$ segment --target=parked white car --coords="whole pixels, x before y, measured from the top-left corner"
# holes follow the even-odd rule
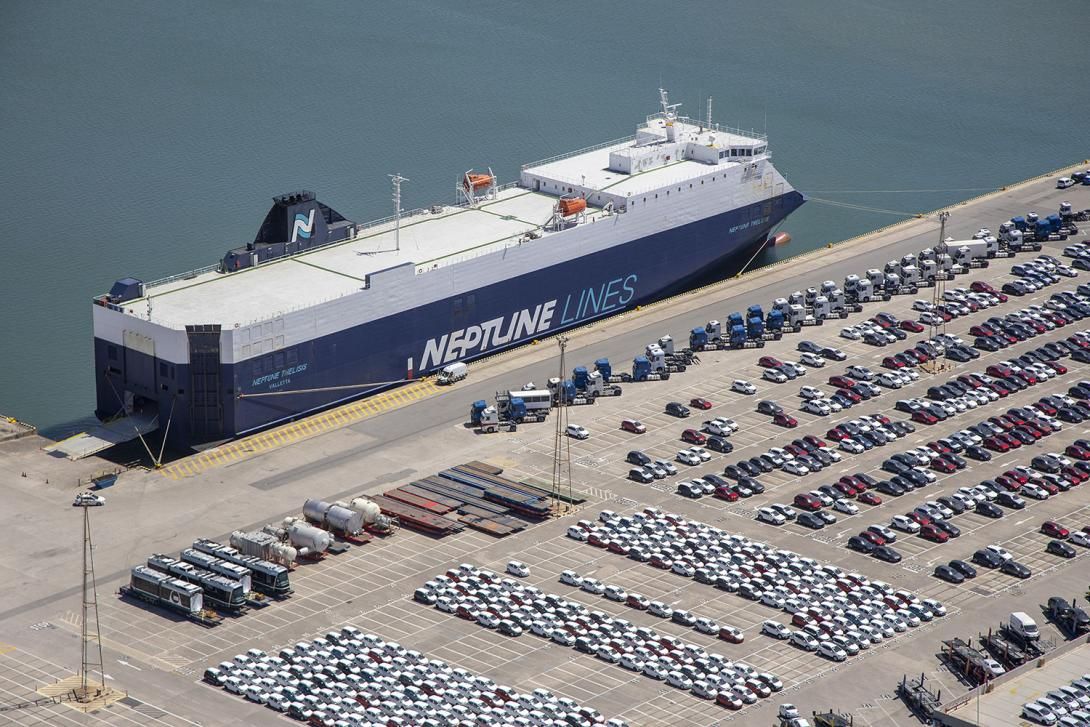
[[[758,509],[757,514],[757,520],[775,525],[782,525],[786,522],[786,518],[783,515],[769,507],[763,507]]]
[[[681,463],[692,466],[699,465],[701,462],[701,458],[697,455],[689,450],[680,450],[676,456],[676,460]]]
[[[861,444],[851,439],[844,439],[839,442],[838,446],[840,450],[853,454],[859,454],[865,452],[865,447]]]
[[[858,514],[859,510],[858,506],[846,498],[841,498],[834,501],[833,505],[833,509],[846,514],[851,515]]]
[[[731,387],[732,391],[748,395],[756,394],[757,389],[753,384],[745,380],[734,380]]]
[[[826,640],[820,642],[817,649],[817,654],[836,662],[844,661],[848,658],[845,651],[831,641]]]
[[[847,375],[852,378],[863,381],[869,381],[874,378],[874,374],[871,370],[864,366],[854,365],[847,366]]]
[[[783,383],[788,380],[786,375],[777,369],[773,369],[765,369],[762,375],[763,378],[774,383]]]
[[[783,465],[782,470],[786,473],[798,476],[803,476],[809,474],[810,471],[808,467],[796,461],[788,461]]]
[[[896,515],[891,518],[891,527],[907,533],[914,534],[920,532],[920,525],[912,519],[904,515]]]
[[[791,634],[791,630],[785,625],[773,620],[767,620],[763,622],[761,630],[762,633],[778,639],[784,640],[789,638]]]
[[[566,429],[567,436],[577,439],[582,440],[588,439],[590,435],[589,431],[581,425],[569,424]]]

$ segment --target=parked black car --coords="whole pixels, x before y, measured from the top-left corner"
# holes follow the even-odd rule
[[[949,565],[941,564],[935,568],[934,573],[935,576],[945,581],[956,584],[962,584],[965,580],[965,576],[959,571]]]

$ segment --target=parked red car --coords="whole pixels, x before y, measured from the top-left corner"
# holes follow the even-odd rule
[[[877,546],[886,544],[885,538],[870,529],[859,532],[859,537],[869,541]]]
[[[875,506],[880,505],[882,501],[880,497],[873,492],[867,491],[857,496],[857,501],[869,505]]]
[[[718,486],[715,490],[714,495],[715,497],[731,502],[737,501],[739,498],[739,494],[729,487],[727,486]]]
[[[798,421],[794,418],[784,413],[781,413],[774,416],[772,422],[777,425],[787,428],[794,428],[798,426]]]
[[[830,376],[828,383],[832,386],[840,388],[845,388],[853,386],[857,383],[857,381],[846,376],[840,375]]]
[[[707,410],[712,408],[713,404],[708,400],[704,398],[700,397],[695,398],[691,399],[690,404],[691,407],[702,410]]]
[[[939,528],[934,523],[930,523],[922,526],[918,534],[922,538],[938,543],[946,543],[949,539],[949,534]]]
[[[706,444],[708,438],[703,434],[694,429],[685,429],[681,436],[682,441],[689,443],[700,445]]]
[[[934,415],[929,412],[918,410],[913,413],[911,418],[914,422],[932,425],[938,422],[938,420]]]
[[[802,510],[813,512],[820,510],[823,507],[821,501],[816,497],[807,493],[799,493],[794,498],[793,505]]]
[[[1070,535],[1069,530],[1058,523],[1054,521],[1045,521],[1041,527],[1041,532],[1044,534],[1054,538],[1065,539]]]
[[[942,457],[937,457],[931,461],[930,465],[932,469],[938,472],[947,474],[952,473],[957,469],[954,463]]]
[[[898,325],[903,330],[915,333],[919,333],[924,331],[924,326],[916,321],[906,319],[901,321]]]
[[[907,512],[907,517],[918,523],[921,527],[926,526],[931,524],[931,521],[929,517],[916,511]]]
[[[783,362],[776,358],[771,356],[761,356],[758,361],[758,365],[763,368],[783,368]]]
[[[836,390],[835,394],[836,393],[848,399],[854,403],[859,403],[862,401],[862,397],[858,394],[850,389],[841,388]]]

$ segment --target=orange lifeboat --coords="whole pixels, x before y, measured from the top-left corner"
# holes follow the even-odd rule
[[[783,245],[790,243],[792,239],[790,234],[786,232],[780,232],[773,237],[772,241],[772,245],[776,246]]]
[[[463,186],[468,189],[477,190],[489,187],[493,183],[494,175],[479,173],[467,173],[463,182]]]
[[[560,198],[558,205],[559,211],[562,216],[571,216],[583,212],[586,208],[586,201],[582,198]]]

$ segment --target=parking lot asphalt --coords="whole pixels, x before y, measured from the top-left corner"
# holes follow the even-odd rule
[[[963,535],[940,546],[903,534],[897,542],[903,561],[891,566],[845,548],[849,535],[915,506],[1086,436],[1090,427],[1073,424],[1037,443],[944,476],[932,485],[851,515],[820,531],[756,522],[755,509],[857,472],[876,473],[883,459],[1087,378],[1088,367],[1074,362],[1069,373],[859,455],[848,455],[824,472],[798,477],[776,472],[759,477],[767,492],[738,502],[683,499],[672,492],[681,475],[721,472],[724,465],[865,413],[907,418],[892,408],[896,399],[925,394],[929,377],[826,418],[800,412],[799,385],[820,385],[851,362],[870,366],[924,336],[916,333],[899,345],[879,349],[837,337],[840,328],[883,311],[907,318],[913,297],[929,298],[926,291],[865,306],[865,312],[769,343],[764,349],[702,353],[699,366],[666,382],[626,385],[623,397],[569,410],[568,419],[590,429],[590,439],[570,442],[573,487],[591,498],[580,510],[502,541],[470,531],[442,541],[407,531],[293,571],[294,597],[207,629],[117,599],[114,592],[127,571],[153,552],[175,552],[198,537],[216,537],[298,511],[303,499],[384,489],[468,458],[494,462],[516,476],[548,480],[552,470],[552,422],[493,437],[474,435],[461,426],[470,401],[555,374],[551,354],[529,350],[498,361],[463,388],[285,449],[180,481],[133,474],[95,514],[100,614],[109,677],[138,701],[77,719],[78,723],[283,724],[285,718],[197,682],[202,669],[254,646],[267,650],[348,623],[521,689],[543,687],[637,724],[771,723],[778,702],[791,701],[804,710],[832,707],[857,714],[857,724],[910,724],[910,717],[892,693],[902,674],[925,673],[950,693],[967,689],[938,659],[940,638],[973,636],[1017,609],[1032,612],[1052,594],[1082,593],[1087,585],[1085,552],[1068,561],[1045,553],[1039,522],[1053,518],[1075,528],[1090,523],[1090,483],[994,521],[969,513],[954,518]],[[654,506],[903,587],[948,604],[948,615],[836,665],[758,633],[761,620],[786,617],[765,606],[564,537],[567,527],[604,509],[629,512]],[[530,584],[668,633],[781,676],[786,690],[737,713],[529,634],[512,639],[411,601],[412,589],[460,561],[499,570],[513,557],[531,566]],[[0,452],[8,468],[30,472],[10,482],[13,527],[0,534],[7,553],[37,532],[69,532],[24,568],[7,558],[0,569],[12,586],[0,598],[0,680],[13,701],[74,670],[79,656],[78,529],[71,511],[46,507],[72,489],[73,476],[58,463],[39,464],[23,439]],[[585,364],[604,354],[624,362],[664,332],[680,340],[687,329],[733,310],[870,267],[933,243],[937,225],[922,219],[850,254],[835,249],[800,269],[788,265],[739,282],[728,294],[718,289],[577,333],[567,361]],[[648,486],[629,482],[625,452],[636,448],[670,460],[683,445],[679,433],[694,423],[665,416],[664,405],[706,396],[715,407],[692,418],[732,417],[739,425],[732,453]],[[732,645],[565,586],[556,579],[567,568],[743,629],[746,642]],[[1055,191],[1046,179],[955,211],[951,233],[960,238],[1031,207],[1050,213],[1062,198],[1090,208],[1090,199]],[[934,566],[988,544],[1001,544],[1034,571],[1025,582],[982,569],[978,578],[955,587],[929,575]],[[841,348],[850,358],[783,385],[761,382],[756,360],[761,354],[796,359],[795,345],[804,338]],[[951,322],[947,332],[963,336],[974,322],[1044,300],[1089,278],[1082,273],[1040,292]],[[962,365],[939,379],[983,368],[1090,324],[1085,320]],[[78,716],[62,705],[0,714],[0,722],[62,724]],[[800,420],[795,430],[776,428],[754,410],[755,399],[775,398]],[[947,287],[967,286],[975,278],[1000,284],[1024,255],[960,277]],[[727,391],[735,378],[752,380],[761,391],[751,398]],[[649,432],[636,436],[618,430],[621,417],[641,418]],[[36,516],[33,529],[19,516]],[[1060,242],[1044,250],[1059,256]]]

